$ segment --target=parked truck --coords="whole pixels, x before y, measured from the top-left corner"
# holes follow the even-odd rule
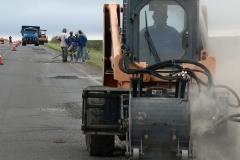
[[[40,29],[40,26],[22,26],[21,29],[20,33],[22,33],[22,46],[26,46],[26,44],[35,44],[35,46],[38,46],[39,44],[39,37],[38,37]]]
[[[44,45],[44,43],[48,43],[48,40],[45,32],[48,30],[44,30],[40,29],[40,26],[31,26],[23,25],[21,29],[22,37],[22,46],[26,46],[26,44],[35,44],[35,46],[38,46],[40,43],[40,45]]]

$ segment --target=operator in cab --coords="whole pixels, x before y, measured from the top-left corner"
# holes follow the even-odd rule
[[[168,6],[166,5],[158,5],[154,7],[154,9],[152,17],[153,21],[153,25],[148,27],[149,26],[147,26],[140,31],[140,43],[139,47],[140,47],[139,51],[140,51],[139,61],[145,61],[149,65],[157,63],[152,54],[150,50],[150,45],[149,47],[150,41],[146,39],[151,39],[156,51],[158,56],[161,61],[176,59],[179,59],[183,53],[182,42],[181,37],[179,33],[175,28],[168,25],[167,22],[168,16],[167,14],[168,10]],[[146,32],[147,31],[149,36],[146,37]]]

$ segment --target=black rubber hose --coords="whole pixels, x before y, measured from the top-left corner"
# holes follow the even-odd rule
[[[118,66],[119,64],[119,69],[124,73],[128,73],[128,71],[124,66],[123,68],[123,64],[125,57],[128,55],[124,54],[123,55],[120,59],[119,62]]]
[[[193,70],[191,71],[198,72],[199,72],[207,76],[209,76],[206,72],[199,70]]]
[[[162,79],[167,80],[175,80],[179,78],[179,76],[175,76],[171,77],[167,76],[163,76],[156,72],[157,71],[142,70],[138,70],[130,69],[126,68],[126,65],[123,66],[124,61],[129,60],[128,55],[123,55],[120,60],[119,62],[119,66],[121,70],[122,71],[128,74],[140,74],[145,73],[150,74]],[[198,86],[200,90],[200,86],[199,83],[201,83],[201,82],[197,77],[194,72],[192,72],[189,70],[188,74],[195,79],[198,85]],[[173,65],[171,64],[164,64],[163,62],[162,67],[168,67]],[[183,67],[179,65],[175,65],[175,67],[181,70],[183,69]]]
[[[124,60],[124,66],[126,69],[130,69],[129,63],[130,59],[130,54],[128,54],[128,55]]]
[[[163,76],[153,70],[149,70],[149,68],[152,69],[158,69],[166,67],[170,67],[174,65],[174,67],[179,68],[177,69],[183,70],[183,67],[175,63],[186,63],[195,64],[203,69],[207,72],[209,72],[205,74],[209,76],[208,77],[210,85],[213,83],[212,80],[210,71],[203,65],[197,62],[186,60],[178,60],[174,61],[168,60],[170,61],[164,61],[160,63],[152,65],[152,68],[151,66],[146,68],[146,69],[141,70],[131,69],[127,68],[126,61],[126,60],[129,61],[129,57],[128,54],[124,54],[121,58],[119,62],[119,67],[122,72],[129,74],[143,74],[145,73],[150,74],[162,79],[167,80],[175,80],[179,77],[177,76],[175,77]],[[195,73],[189,69],[185,69],[188,70],[188,74],[194,79],[195,79],[198,85],[199,90],[200,92],[200,83],[205,86],[207,86],[207,84],[205,83],[197,77]],[[125,64],[124,66],[122,65]]]
[[[146,68],[146,70],[154,70],[163,68],[163,64],[173,65],[177,63],[184,63],[193,64],[201,68],[205,71],[208,76],[208,81],[210,84],[211,85],[213,84],[213,80],[211,72],[209,71],[207,67],[206,67],[202,64],[198,62],[189,60],[170,60],[166,61],[163,61],[163,62],[152,65]]]
[[[207,86],[207,84],[197,77],[195,73],[192,71],[200,72],[206,75],[207,77],[208,75],[208,74],[202,71],[198,70],[192,70],[188,68],[183,68],[182,66],[178,65],[175,64],[175,67],[179,69],[182,69],[178,71],[181,72],[183,70],[187,70],[189,75],[194,78],[197,82],[198,83],[203,84],[201,85]],[[161,66],[162,68],[167,67],[171,67],[172,66],[172,62],[171,64],[162,64]]]
[[[139,70],[127,68],[129,66],[125,64],[127,63],[125,62],[129,61],[130,58],[129,58],[128,54],[124,54],[121,58],[119,62],[119,66],[120,70],[124,72],[124,73],[131,74],[137,74],[144,73],[148,73],[148,74],[152,72],[151,70],[145,70],[147,69]],[[170,65],[166,64],[168,65],[163,64],[163,67],[167,67]],[[124,63],[124,67],[123,65]]]
[[[127,73],[131,74],[135,73],[135,74],[139,71],[139,73],[150,73],[147,70],[153,70],[160,69],[166,67],[171,67],[173,65],[173,61],[172,60],[166,61],[161,62],[150,66],[146,68],[146,69],[145,71],[139,70],[135,70],[129,69],[126,68],[127,67],[125,63],[126,63],[126,58],[129,56],[125,55],[120,58],[125,60],[123,60],[125,65],[124,65],[126,70],[128,70]],[[201,63],[188,60],[174,60],[174,63],[187,63],[194,64],[200,67],[205,70],[205,72],[198,70],[194,70],[194,71],[203,73],[204,74],[209,77],[210,80],[211,78],[210,82],[212,85],[212,76],[209,70],[203,65]],[[205,84],[201,82],[200,82],[201,84],[205,85],[207,84]],[[119,64],[123,64],[122,62]],[[129,57],[128,60],[129,62]],[[177,66],[176,64],[175,66]]]
[[[194,79],[196,80],[198,86],[198,90],[200,93],[201,89],[199,78],[197,78],[196,74],[189,69],[187,67],[186,70],[188,74],[189,75]]]

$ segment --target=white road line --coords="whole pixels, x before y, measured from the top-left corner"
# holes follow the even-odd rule
[[[5,52],[2,56],[6,55],[9,51],[12,51],[10,50],[9,50]]]
[[[101,85],[103,84],[95,79],[99,79],[100,78],[92,77],[80,77],[83,78],[90,79],[91,80],[97,84],[100,85]],[[80,68],[73,64],[69,64],[71,65],[75,68],[82,73],[87,74],[85,75],[89,74],[84,71],[80,69]],[[78,78],[79,78],[79,77],[78,76]]]
[[[70,65],[71,65],[75,68],[82,73],[87,74],[88,74],[88,73],[82,70],[78,67],[75,65],[70,63]]]
[[[79,78],[83,78],[92,80],[94,82],[99,85],[101,85],[103,84],[95,79],[101,79],[101,77],[77,77]],[[78,67],[74,64],[72,64],[70,63],[71,66],[75,68],[82,73],[87,74],[85,75],[89,74]],[[50,53],[55,54],[53,52]]]

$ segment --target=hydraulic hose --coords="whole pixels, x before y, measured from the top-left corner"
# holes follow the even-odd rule
[[[235,118],[238,117],[240,117],[240,113],[236,113],[238,114],[234,114],[226,116],[222,118],[213,125],[214,126],[209,129],[209,130],[204,133],[205,134],[210,132],[217,127],[223,123],[228,120],[236,122],[240,122],[240,119]]]
[[[240,119],[235,117],[229,120],[235,122],[240,122]],[[238,117],[240,117],[239,115]]]
[[[213,128],[217,127],[218,126],[224,122],[228,120],[232,120],[232,119],[236,120],[236,117],[240,117],[240,113],[236,113],[238,114],[234,114],[226,116],[221,119],[216,123],[214,124]]]
[[[205,66],[200,63],[188,60],[174,60],[164,61],[150,66],[145,69],[140,70],[134,69],[129,68],[129,65],[126,63],[130,61],[129,54],[128,52],[127,54],[123,54],[119,62],[119,67],[122,72],[129,74],[150,74],[161,79],[166,80],[175,80],[179,78],[179,76],[163,76],[154,70],[161,69],[167,67],[173,67],[179,69],[179,71],[183,71],[183,70],[187,71],[187,74],[196,80],[199,90],[200,92],[200,84],[205,85],[203,86],[208,86],[208,84],[199,79],[194,72],[194,71],[188,68],[184,68],[181,66],[177,64],[180,63],[186,63],[193,64],[202,68],[205,72],[199,70],[195,70],[195,71],[200,72],[204,74],[208,77],[208,82],[210,87],[213,83],[212,80],[212,76],[210,72]]]
[[[163,64],[167,64],[171,66],[177,63],[186,63],[195,65],[201,68],[205,71],[207,76],[208,76],[208,81],[210,85],[213,85],[213,78],[211,73],[208,69],[207,67],[206,67],[202,64],[198,62],[189,60],[167,60],[169,61],[164,61],[150,66],[145,69],[148,70],[154,70],[163,68]]]
[[[228,105],[235,108],[239,108],[240,106],[240,99],[236,92],[234,90],[227,86],[223,85],[215,85],[212,87],[217,88],[224,88],[228,90],[234,95],[237,100],[237,105],[234,105],[230,103],[228,103]]]

